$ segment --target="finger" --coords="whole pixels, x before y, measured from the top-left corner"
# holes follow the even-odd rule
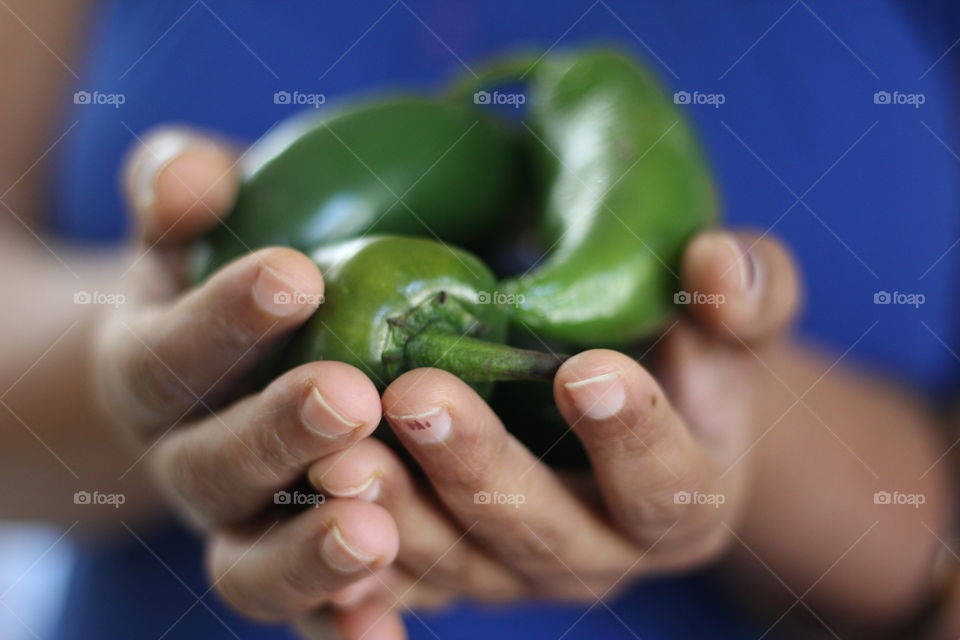
[[[557,406],[586,449],[610,515],[623,532],[645,549],[654,549],[658,555],[682,558],[692,562],[716,553],[725,538],[721,520],[726,497],[720,489],[718,465],[695,440],[654,379],[634,361],[623,354],[607,350],[593,350],[571,357],[558,371],[553,385]]]
[[[148,244],[175,244],[194,237],[211,228],[228,212],[234,201],[238,187],[238,178],[235,171],[236,155],[231,147],[211,136],[180,127],[170,127],[150,132],[135,149],[127,161],[124,172],[124,185],[127,198],[135,214],[144,241]]]
[[[160,442],[152,459],[163,486],[174,494],[174,503],[182,506],[192,520],[205,527],[234,524],[253,516],[271,501],[275,492],[293,484],[313,461],[350,446],[373,431],[380,421],[380,397],[374,385],[360,370],[344,363],[329,361],[303,365],[274,381],[260,394],[247,398],[219,414],[204,419],[188,428],[174,432]]]
[[[392,608],[390,602],[386,600],[371,600],[354,610],[348,612],[336,614],[338,626],[344,636],[344,640],[404,640],[407,636],[405,627],[398,611]]]
[[[292,520],[276,523],[266,530],[220,533],[213,537],[208,555],[209,569],[214,586],[229,604],[245,615],[261,621],[285,620],[301,616],[315,609],[333,594],[391,563],[396,555],[398,543],[395,523],[388,513],[380,506],[353,500],[332,500],[301,513]]]
[[[413,575],[400,567],[396,560],[393,565],[384,568],[334,594],[330,599],[330,607],[337,611],[351,611],[367,600],[377,598],[391,603],[391,607],[400,610],[438,609],[449,603],[461,594],[457,591],[429,584],[422,577]]]
[[[391,565],[378,571],[373,572],[331,595],[329,599],[329,606],[344,609],[349,609],[357,606],[369,598],[379,596],[385,589],[386,581],[384,577],[388,572],[395,573],[395,569]]]
[[[436,586],[396,566],[392,566],[381,572],[384,576],[384,589],[381,593],[381,597],[391,604],[394,609],[403,612],[407,612],[442,609],[463,596],[461,592],[457,590]],[[504,600],[511,599],[505,596]]]
[[[676,324],[660,341],[656,355],[656,371],[663,388],[675,407],[682,409],[685,424],[698,442],[702,444],[726,470],[738,460],[747,445],[748,427],[754,418],[751,409],[754,405],[756,391],[748,373],[755,356],[734,344],[717,340],[701,331],[685,319]],[[742,465],[736,465],[738,471]]]
[[[593,512],[576,499],[547,467],[538,461],[518,440],[508,433],[488,405],[468,386],[453,375],[436,369],[420,369],[408,372],[392,383],[383,394],[383,409],[391,425],[424,470],[441,500],[475,540],[528,579],[549,582],[572,579],[571,570],[580,577],[609,572],[635,557],[634,551]]]
[[[692,241],[685,251],[682,269],[682,287],[687,294],[692,316],[706,329],[735,342],[755,343],[771,339],[781,333],[792,322],[799,306],[800,290],[798,273],[793,261],[785,247],[776,239],[744,233],[706,232]]]
[[[475,599],[496,600],[519,597],[527,592],[524,585],[516,576],[475,546],[459,526],[455,525],[413,481],[400,459],[380,440],[368,438],[347,449],[317,461],[310,469],[309,476],[312,484],[325,494],[343,498],[349,497],[378,503],[387,509],[396,521],[400,537],[397,565],[427,583],[450,589]]]
[[[315,264],[303,255],[290,249],[273,248],[259,251],[227,266],[201,287],[190,292],[172,306],[150,312],[130,323],[120,322],[106,335],[104,374],[110,378],[104,386],[109,406],[119,412],[118,417],[139,425],[146,437],[204,403],[216,401],[221,394],[248,373],[251,365],[307,319],[315,310],[323,290],[322,278]]]
[[[305,640],[404,640],[407,636],[400,614],[391,605],[389,599],[372,598],[348,610],[341,610],[314,613],[298,621],[297,630]]]

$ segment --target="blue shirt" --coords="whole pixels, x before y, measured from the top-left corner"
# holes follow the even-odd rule
[[[951,389],[957,374],[957,266],[960,259],[957,172],[960,163],[952,87],[955,55],[948,54],[958,11],[936,1],[915,9],[890,1],[709,1],[605,0],[450,3],[439,0],[256,3],[247,1],[116,0],[101,7],[78,92],[123,95],[123,104],[78,104],[63,126],[76,125],[61,143],[53,216],[59,231],[81,241],[115,241],[127,224],[116,184],[123,153],[152,125],[178,120],[251,140],[302,106],[274,104],[275,92],[323,94],[327,100],[397,88],[435,88],[488,55],[524,45],[542,48],[604,42],[634,51],[679,95],[705,144],[722,193],[724,219],[732,226],[770,230],[790,242],[807,281],[807,301],[800,328],[805,336],[858,363],[935,394]],[[86,549],[77,571],[60,638],[93,638],[168,637],[230,638],[275,638],[286,633],[245,623],[206,594],[199,544],[181,531],[167,531],[144,538],[163,564],[138,542]],[[675,637],[753,638],[760,634],[709,579],[697,576],[645,582],[606,608],[524,604],[503,609],[462,606],[410,620],[412,637],[479,638],[504,632],[530,638]]]

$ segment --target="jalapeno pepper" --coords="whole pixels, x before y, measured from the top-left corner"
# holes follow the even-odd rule
[[[285,245],[307,252],[320,244],[368,233],[397,233],[433,236],[464,244],[495,232],[490,216],[507,211],[518,175],[515,134],[491,118],[472,107],[425,98],[409,97],[369,103],[333,112],[294,119],[267,136],[249,151],[237,202],[226,223],[203,238],[194,259],[194,273],[198,281],[227,262],[251,250],[270,245]]]
[[[583,346],[621,346],[649,335],[661,328],[673,309],[679,259],[688,239],[715,219],[716,197],[710,173],[690,126],[649,71],[627,57],[610,50],[547,56],[533,61],[521,58],[494,64],[480,83],[521,81],[525,86],[529,111],[527,115],[545,195],[543,225],[545,246],[550,248],[545,260],[527,273],[506,281],[502,287],[517,303],[508,308],[514,322],[534,330],[539,335]],[[467,92],[480,86],[471,80]]]
[[[497,282],[487,267],[473,255],[430,239],[396,236],[370,236],[322,246],[310,254],[320,267],[325,281],[325,301],[287,348],[286,365],[325,359],[347,362],[361,368],[381,389],[403,372],[418,367],[436,367],[450,371],[469,383],[483,383],[501,380],[550,380],[563,359],[559,356],[514,348],[500,344],[506,337],[507,319],[503,309],[489,297]]]

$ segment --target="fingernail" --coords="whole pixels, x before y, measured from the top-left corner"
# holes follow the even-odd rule
[[[271,315],[282,318],[291,316],[297,313],[306,305],[317,306],[308,300],[309,296],[300,291],[284,274],[266,265],[260,265],[258,274],[253,289],[253,296],[256,303],[262,310]]]
[[[134,168],[131,183],[131,194],[135,206],[142,211],[150,211],[156,203],[156,185],[161,172],[176,158],[189,148],[191,144],[191,138],[184,134],[172,133],[151,140],[139,157],[139,161]]]
[[[422,413],[396,416],[388,415],[391,420],[395,421],[411,439],[422,444],[436,443],[444,441],[452,430],[452,420],[447,410],[441,406]]]
[[[749,292],[755,290],[758,279],[758,266],[750,244],[740,241],[729,235],[724,235],[720,239],[728,246],[732,252],[734,257],[737,262],[738,279],[738,288],[742,291]]]
[[[362,423],[349,420],[334,408],[329,403],[315,386],[311,386],[310,390],[301,408],[301,420],[310,431],[325,438],[336,438],[344,436],[361,427]]]
[[[382,485],[380,472],[375,472],[359,485],[347,489],[333,490],[324,485],[324,492],[338,498],[352,498],[373,503],[379,497]]]
[[[567,383],[563,386],[568,390],[578,410],[586,416],[596,420],[606,419],[615,415],[623,408],[626,398],[624,387],[618,372],[611,372],[582,380]]]
[[[331,525],[327,534],[324,539],[321,552],[326,563],[333,569],[343,573],[354,573],[373,563],[377,560],[377,556],[362,553],[347,543],[337,525]]]

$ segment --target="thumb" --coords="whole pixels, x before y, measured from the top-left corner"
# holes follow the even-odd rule
[[[801,289],[798,269],[790,253],[782,243],[768,235],[712,231],[701,234],[690,243],[683,256],[682,288],[691,293],[690,315],[702,330],[740,346],[768,342],[782,335],[794,320],[800,303]]]
[[[211,136],[181,127],[165,127],[151,132],[140,141],[127,160],[124,169],[124,189],[128,203],[136,217],[142,240],[149,244],[174,245],[188,240],[213,227],[230,209],[236,197],[238,179],[235,170],[237,160],[235,151],[226,143]]]

